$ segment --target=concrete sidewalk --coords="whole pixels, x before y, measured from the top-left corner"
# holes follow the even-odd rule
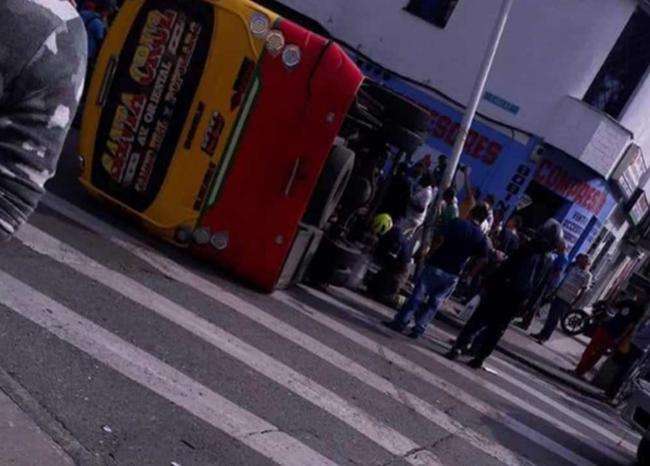
[[[35,422],[14,403],[4,392],[0,390],[0,465],[25,466],[43,465],[52,466],[73,466],[74,462],[54,441],[37,426]]]
[[[589,338],[583,335],[572,337],[566,335],[559,329],[555,332],[550,341],[542,345],[529,336],[542,328],[544,322],[535,318],[528,332],[512,324],[497,347],[497,351],[545,375],[588,395],[599,398],[603,398],[603,390],[586,381],[575,377],[572,372],[577,365],[584,350],[589,342]],[[439,314],[439,318],[455,328],[459,329],[465,324],[458,316],[463,306],[451,300]]]

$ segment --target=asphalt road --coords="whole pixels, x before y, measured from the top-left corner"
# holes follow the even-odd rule
[[[378,323],[392,311],[349,292],[335,289],[327,294],[302,287],[269,295],[258,294],[170,247],[142,235],[138,229],[88,198],[75,180],[75,160],[70,145],[64,154],[58,176],[48,185],[51,193],[18,238],[4,246],[0,270],[0,367],[36,401],[28,410],[41,410],[72,436],[76,447],[101,464],[137,465],[298,464],[444,464],[448,465],[531,464],[631,464],[638,436],[626,429],[612,408],[556,385],[498,355],[478,373],[441,357],[454,331],[439,324],[419,343],[384,330]]]

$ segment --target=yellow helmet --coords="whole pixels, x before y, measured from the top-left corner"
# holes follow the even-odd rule
[[[379,214],[374,218],[372,228],[373,232],[378,235],[383,235],[389,232],[393,227],[393,221],[390,215],[386,213],[381,213],[383,214]]]

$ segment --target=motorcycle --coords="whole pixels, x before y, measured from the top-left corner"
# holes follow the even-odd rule
[[[593,306],[582,309],[572,309],[566,313],[561,320],[561,327],[564,333],[570,336],[584,334],[588,336],[592,336],[595,329],[602,324],[615,316],[615,311],[608,301],[598,301]]]

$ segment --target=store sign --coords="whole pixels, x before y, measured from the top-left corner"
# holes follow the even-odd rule
[[[643,191],[639,191],[636,199],[631,206],[628,214],[634,225],[639,225],[644,219],[648,213],[650,207],[646,193]]]
[[[565,167],[549,159],[543,159],[540,163],[534,180],[564,198],[574,202],[595,215],[600,213],[607,200],[607,193],[603,187],[594,186],[593,184],[574,175]]]
[[[464,153],[471,157],[481,161],[488,165],[494,164],[501,155],[503,151],[503,147],[500,143],[484,133],[472,128],[469,132],[464,147]],[[456,119],[448,115],[432,109],[432,123],[429,132],[429,136],[450,147],[454,145],[457,136],[460,128],[460,118]]]
[[[569,212],[562,222],[562,225],[564,233],[564,238],[568,248],[568,250],[572,250],[575,245],[582,236],[593,216],[588,214],[577,206],[574,206]]]
[[[631,133],[616,121],[610,118],[603,118],[598,127],[591,137],[583,152],[577,159],[598,173],[605,178],[609,178],[613,170],[620,158],[621,154],[631,138]]]
[[[497,95],[493,94],[489,92],[485,92],[483,99],[501,108],[506,111],[515,115],[520,111],[520,107]]]
[[[615,199],[611,194],[607,181],[574,159],[558,150],[547,146],[543,157],[540,158],[535,175],[535,181],[540,185],[546,188],[565,201],[555,214],[555,218],[562,224],[567,245],[572,257],[581,252],[587,251],[594,239],[617,204]]]
[[[642,150],[637,144],[631,144],[627,149],[621,162],[612,176],[612,179],[625,198],[630,199],[633,195],[635,191],[640,185],[648,170],[648,163]]]

